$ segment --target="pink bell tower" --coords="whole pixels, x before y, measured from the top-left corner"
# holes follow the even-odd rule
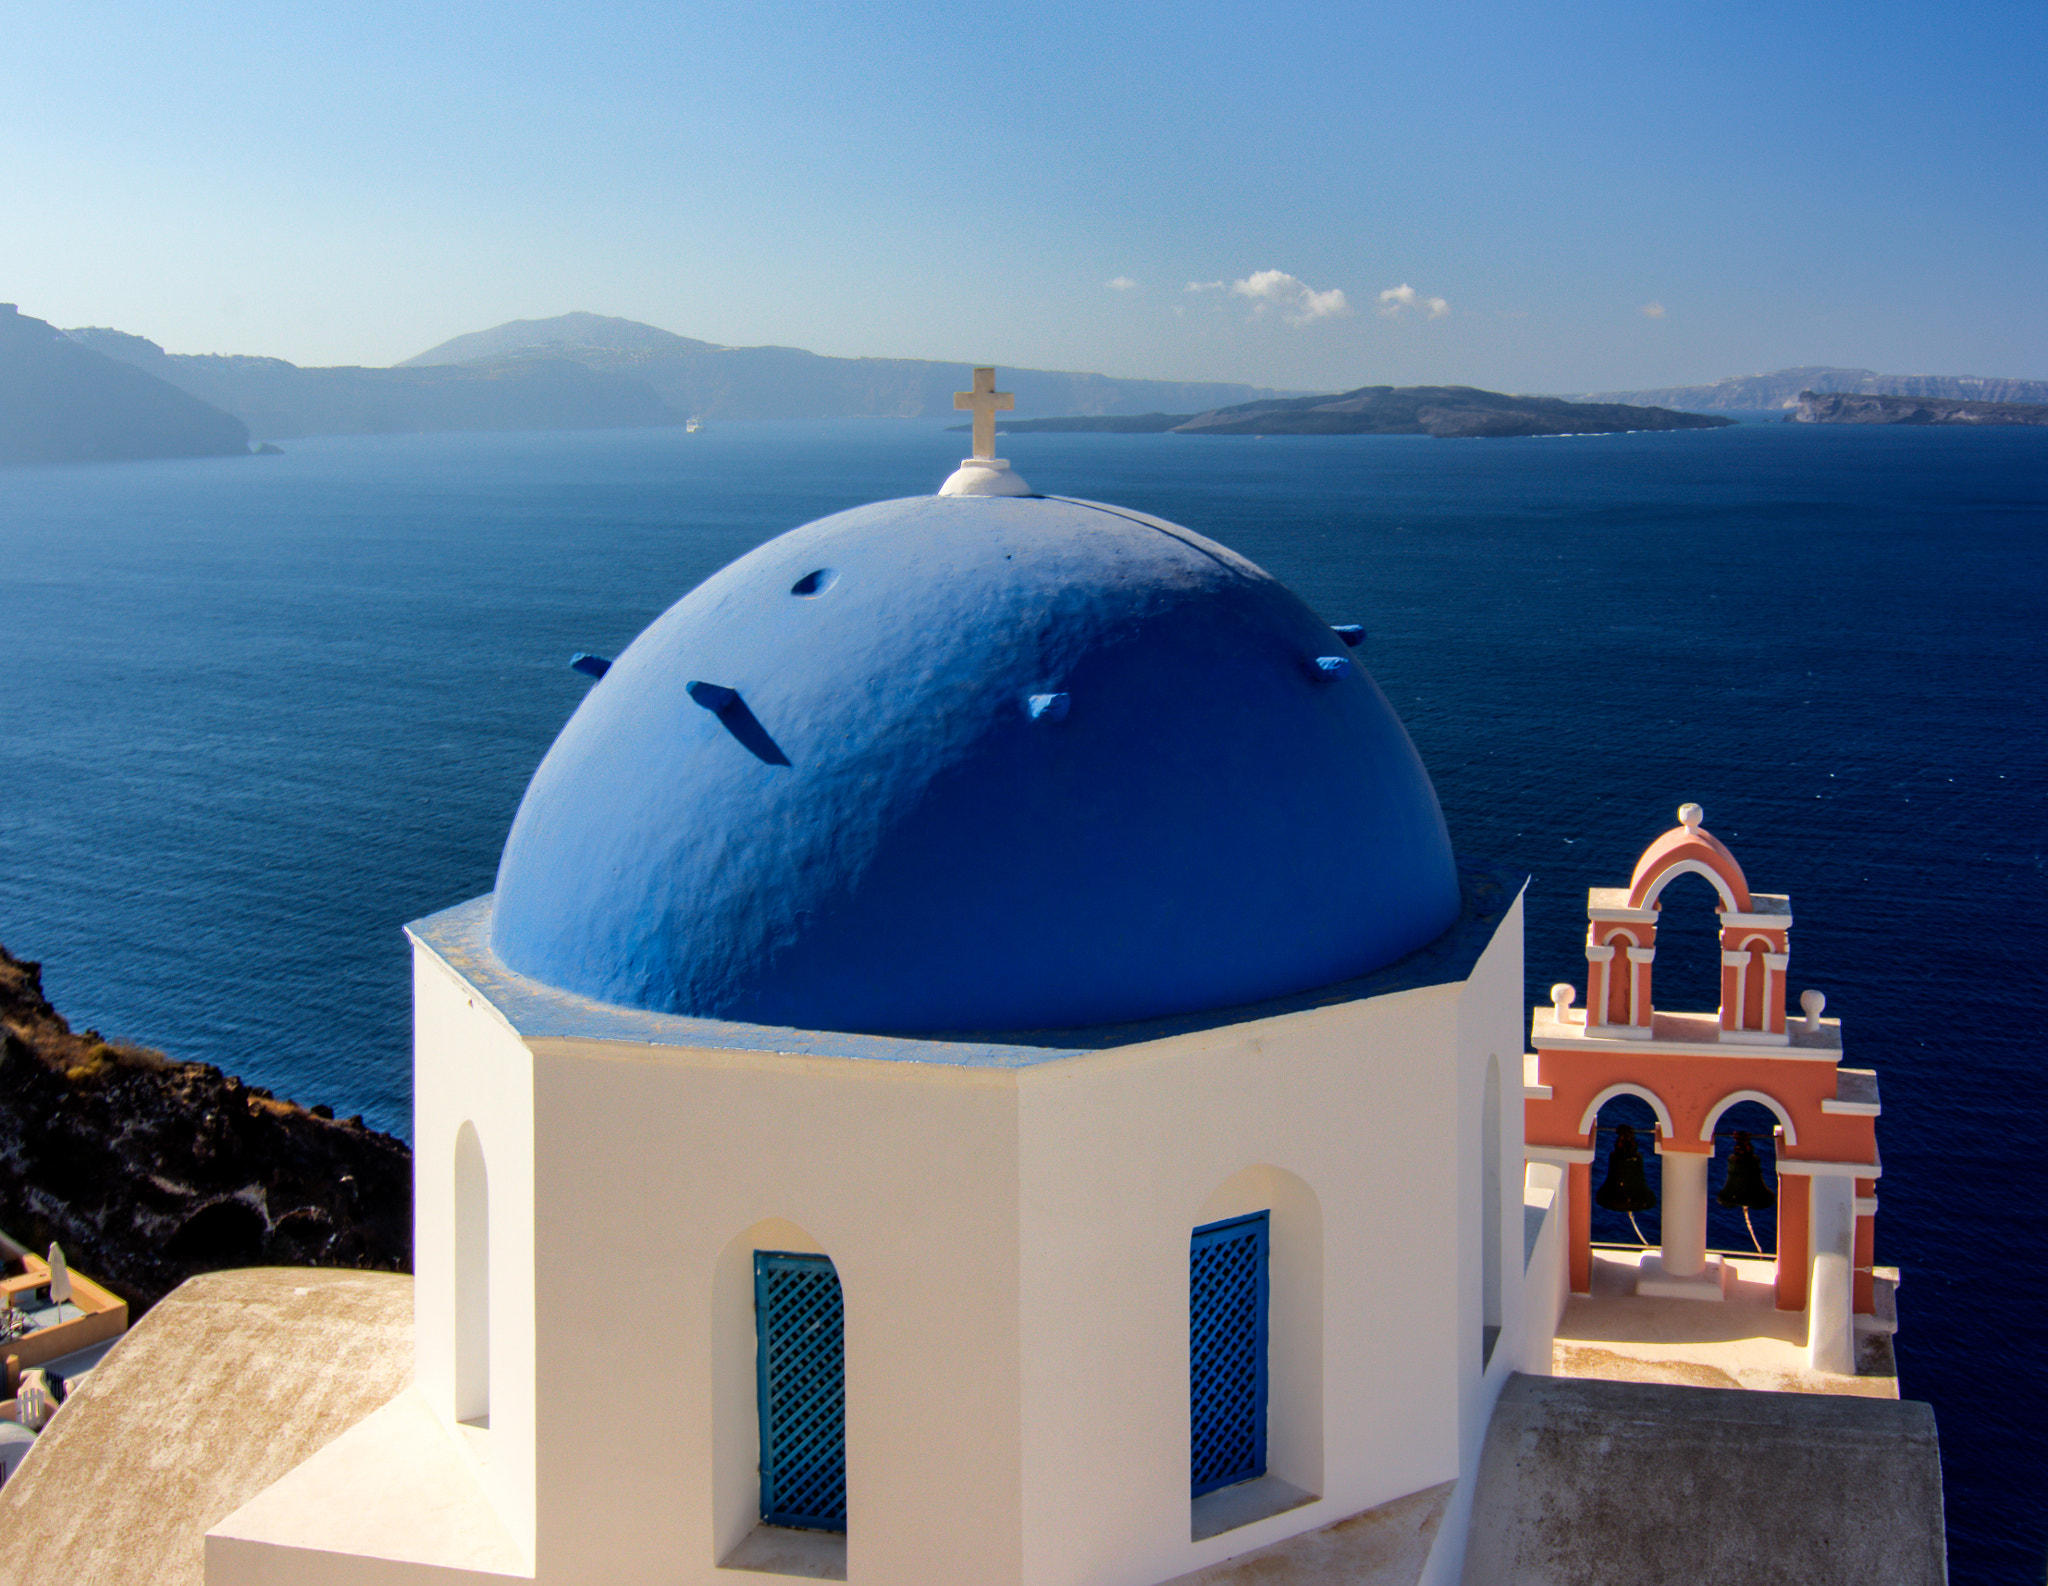
[[[1879,1102],[1875,1072],[1842,1068],[1840,1021],[1822,1017],[1826,999],[1817,990],[1802,993],[1803,1018],[1786,1020],[1791,908],[1786,896],[1754,893],[1730,849],[1704,829],[1698,804],[1679,810],[1679,825],[1656,838],[1637,861],[1627,887],[1589,889],[1586,1006],[1574,1009],[1577,988],[1561,982],[1533,1016],[1524,1095],[1528,1157],[1565,1167],[1571,1290],[1591,1292],[1591,1164],[1599,1108],[1618,1095],[1639,1096],[1657,1115],[1655,1148],[1662,1161],[1662,1247],[1640,1259],[1635,1292],[1652,1296],[1720,1300],[1731,1272],[1721,1256],[1706,1250],[1707,1198],[1716,1124],[1738,1102],[1759,1102],[1777,1119],[1778,1239],[1775,1286],[1777,1309],[1807,1312],[1810,1362],[1818,1370],[1853,1374],[1855,1315],[1872,1316],[1877,1302],[1872,1272]],[[1718,896],[1721,1003],[1715,1012],[1666,1012],[1652,996],[1661,894],[1672,879],[1685,874],[1702,875]]]

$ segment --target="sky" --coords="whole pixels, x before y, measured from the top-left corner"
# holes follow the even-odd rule
[[[1032,0],[1032,4],[525,3],[0,3],[0,297],[57,326],[112,325],[181,352],[263,353],[303,364],[390,364],[468,330],[582,309],[716,342],[1319,390],[1439,381],[1562,393],[1688,384],[1801,364],[2048,379],[2048,4],[1710,0],[1676,4]]]

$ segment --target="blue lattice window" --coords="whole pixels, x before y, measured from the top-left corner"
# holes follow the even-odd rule
[[[842,1288],[829,1257],[757,1250],[755,1257],[761,1489],[761,1519],[773,1525],[844,1532],[847,1514]]]
[[[1191,1492],[1193,1497],[1265,1474],[1266,1465],[1266,1418],[1268,1389],[1269,1213],[1262,1212],[1197,1228],[1192,1234],[1190,1252],[1190,1358]]]

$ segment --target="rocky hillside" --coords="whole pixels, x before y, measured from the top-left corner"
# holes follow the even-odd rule
[[[1801,423],[1920,425],[2048,426],[2048,403],[2031,403],[1955,400],[1926,397],[1807,392],[1803,392],[1790,418]]]
[[[43,464],[247,454],[249,431],[239,420],[186,391],[123,362],[100,355],[38,319],[21,315],[13,304],[0,304],[0,464]]]
[[[365,1128],[360,1118],[336,1121],[324,1106],[308,1110],[208,1065],[174,1062],[159,1053],[105,1040],[94,1030],[76,1034],[43,996],[38,965],[15,959],[0,947],[0,1227],[35,1249],[58,1240],[75,1265],[120,1293],[137,1313],[197,1272],[256,1264],[411,1269],[411,1156],[403,1142]]]

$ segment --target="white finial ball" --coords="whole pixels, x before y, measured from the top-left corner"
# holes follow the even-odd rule
[[[1551,999],[1557,1017],[1562,1020],[1565,1010],[1571,1007],[1576,997],[1575,987],[1569,983],[1555,983],[1550,990]]]
[[[1802,992],[1799,999],[1800,1007],[1806,1016],[1807,1028],[1812,1029],[1817,1028],[1827,1000],[1823,992],[1816,989],[1809,989]]]
[[[1677,811],[1679,822],[1689,831],[1697,830],[1703,821],[1703,811],[1701,806],[1696,803],[1685,803]]]

